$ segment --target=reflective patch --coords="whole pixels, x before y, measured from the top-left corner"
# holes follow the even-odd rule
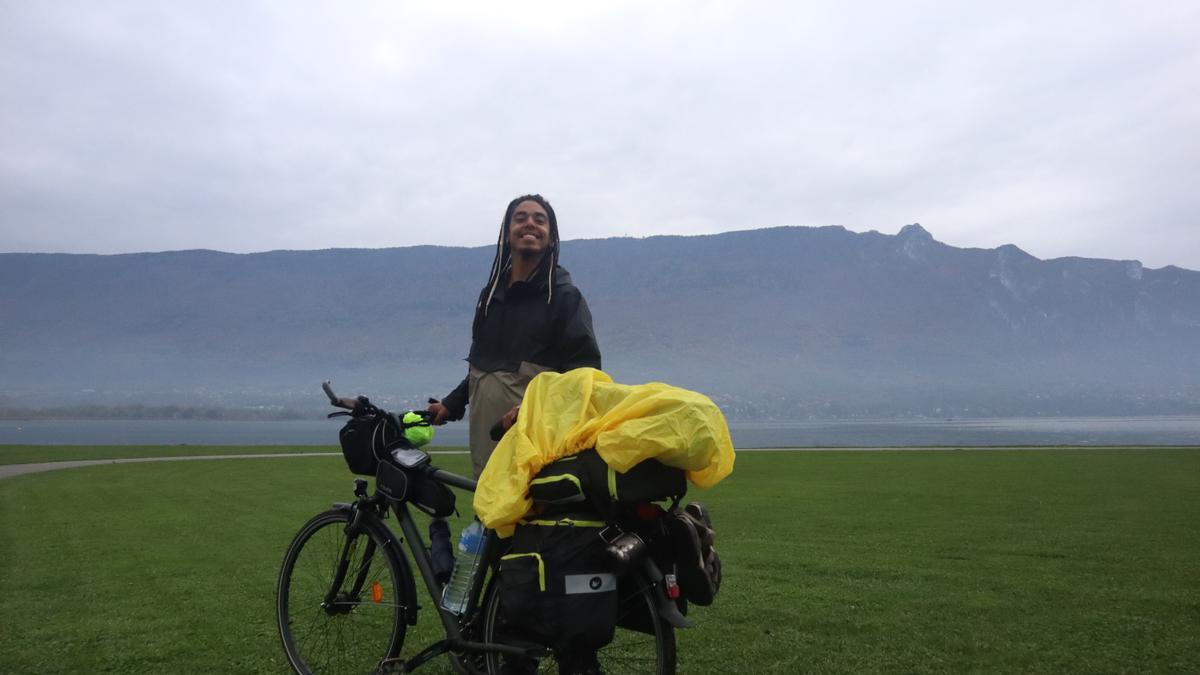
[[[580,574],[568,575],[564,577],[566,595],[595,593],[617,591],[616,575],[609,573],[598,573],[596,574]]]

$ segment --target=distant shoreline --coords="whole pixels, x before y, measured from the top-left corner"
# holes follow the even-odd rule
[[[175,405],[167,406],[144,406],[138,405],[116,406],[95,406],[89,405],[54,408],[0,408],[0,422],[56,421],[184,420],[189,421],[279,421],[283,422],[313,419],[317,414],[282,408],[237,408]]]
[[[136,449],[140,448],[161,450],[163,446],[111,446],[122,448],[125,456],[88,459],[63,459],[37,462],[3,463],[5,450],[10,448],[23,449],[30,446],[16,446],[0,445],[0,480],[36,473],[77,468],[111,465],[177,461],[198,461],[242,459],[329,458],[339,457],[341,452],[274,452],[199,454],[175,454],[159,456],[136,456]],[[793,452],[808,453],[837,452],[864,453],[915,452],[1064,451],[1159,451],[1200,450],[1200,446],[1121,446],[1099,447],[1059,446],[975,446],[958,447],[947,446],[943,447],[806,447],[774,448],[739,448],[738,453],[772,453]],[[467,455],[466,449],[431,448],[430,455]],[[70,453],[73,449],[94,451],[102,446],[48,446],[61,453]],[[209,452],[215,448],[202,446],[185,446],[191,450]],[[247,448],[282,448],[288,446],[241,446]],[[176,446],[171,450],[177,450],[184,446]]]
[[[735,447],[750,448],[939,448],[980,447],[1188,447],[1200,445],[1200,416],[1158,416],[1148,417],[929,419],[860,419],[773,421],[730,420],[728,425]],[[341,420],[319,417],[290,420],[138,419],[0,421],[0,445],[61,446],[161,446],[165,447],[228,446],[257,447],[281,446],[336,447]],[[461,422],[437,428],[433,443],[438,446],[467,446],[468,426]]]

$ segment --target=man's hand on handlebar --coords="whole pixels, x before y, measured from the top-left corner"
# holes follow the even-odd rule
[[[430,424],[436,426],[440,426],[445,424],[450,413],[447,407],[439,401],[432,401],[426,410],[430,415]]]
[[[426,411],[429,415],[429,420],[431,425],[438,426],[444,425],[448,420],[450,413],[447,407],[439,401],[431,399]],[[492,435],[495,440],[501,435],[515,424],[519,413],[519,405],[509,410],[493,428]]]

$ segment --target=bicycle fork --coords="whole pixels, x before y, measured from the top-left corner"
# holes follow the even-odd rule
[[[360,537],[364,532],[363,524],[364,512],[358,508],[354,508],[354,516],[344,529],[345,535],[334,576],[324,598],[322,606],[328,614],[346,613],[357,603],[370,571],[370,566],[377,548],[375,542],[368,537],[360,568],[356,573],[353,586],[346,592],[339,592],[345,581]]]

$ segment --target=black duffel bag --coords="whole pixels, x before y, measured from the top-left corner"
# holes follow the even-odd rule
[[[686,494],[687,485],[684,470],[667,466],[654,459],[647,459],[621,474],[608,465],[593,448],[575,455],[560,459],[545,466],[530,483],[529,496],[534,503],[553,507],[580,508],[589,506],[597,512],[610,516],[616,506],[671,499],[677,501]]]
[[[501,557],[500,569],[501,617],[508,631],[551,648],[560,653],[586,653],[602,648],[613,639],[618,613],[618,587],[611,560],[598,533],[606,524],[592,516],[523,521],[516,527],[510,553]]]

